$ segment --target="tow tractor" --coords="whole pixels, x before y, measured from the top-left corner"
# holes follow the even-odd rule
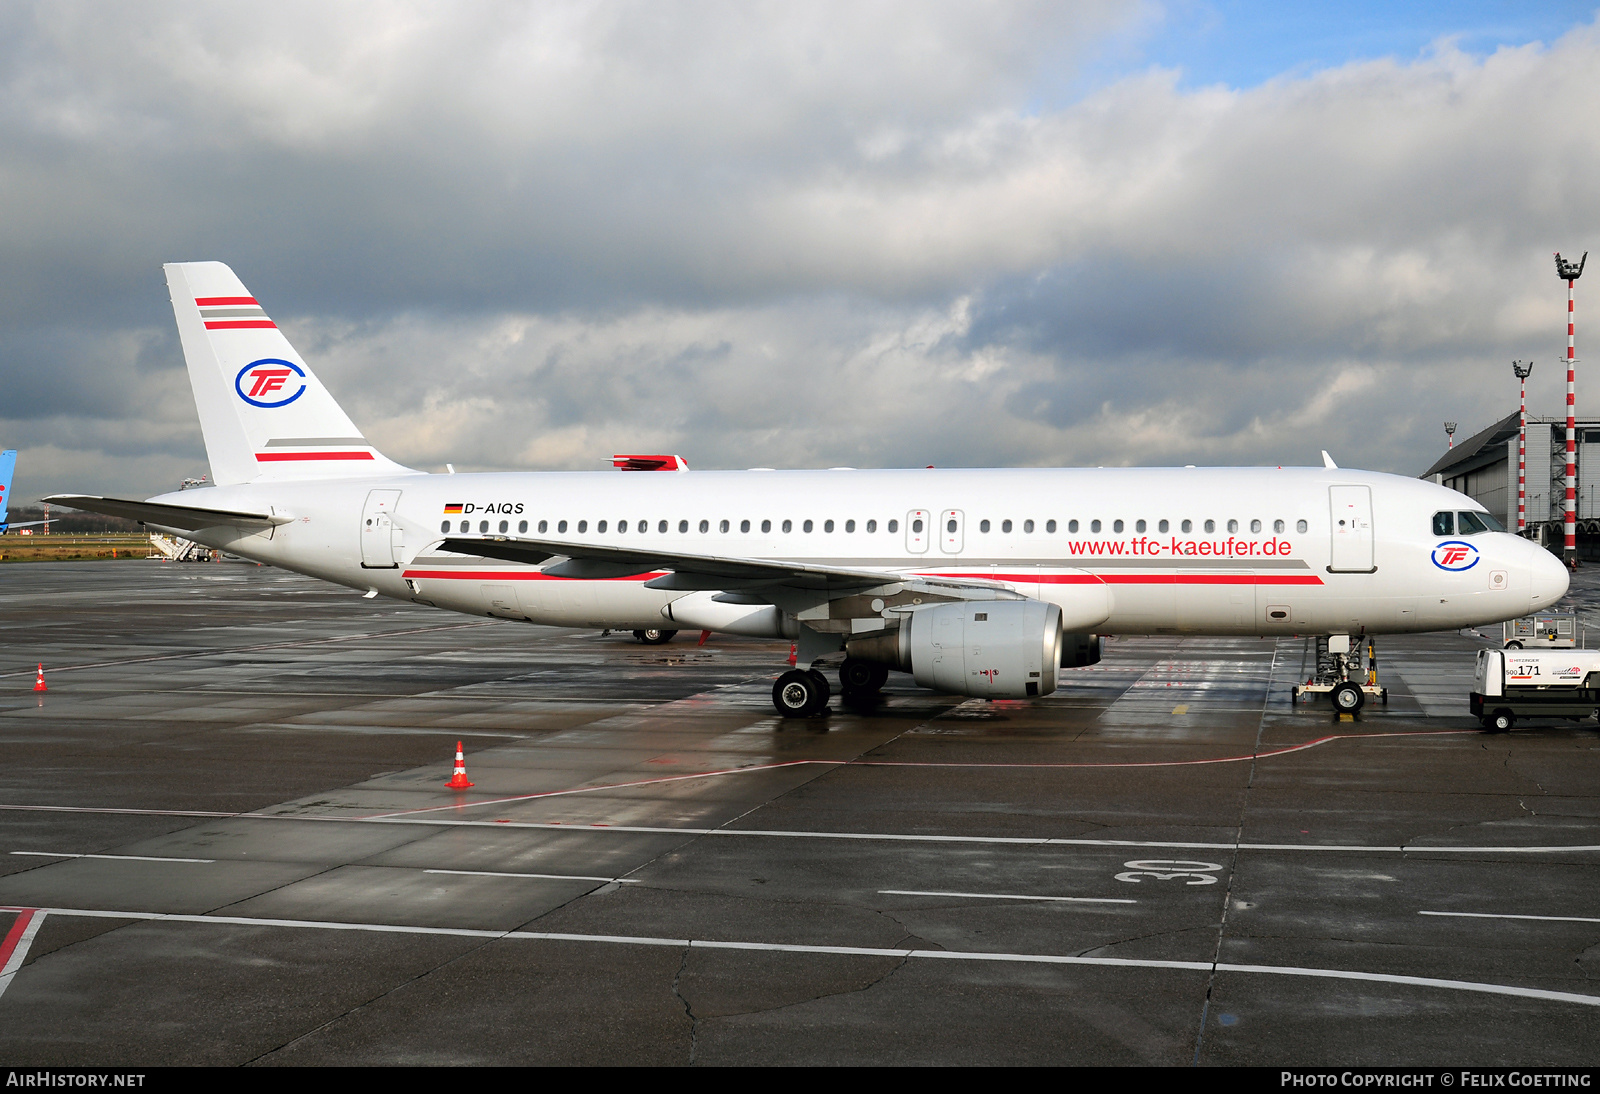
[[[1548,650],[1481,649],[1478,653],[1469,711],[1491,732],[1508,732],[1519,718],[1540,717],[1578,720],[1600,715],[1600,651],[1582,649]]]
[[[1315,664],[1305,683],[1292,688],[1292,701],[1298,702],[1302,695],[1328,695],[1336,713],[1355,715],[1370,697],[1387,706],[1388,690],[1378,683],[1378,664],[1373,637],[1367,635],[1364,652],[1358,636],[1352,649],[1352,636],[1345,634],[1307,638],[1307,662],[1311,661],[1314,642]]]

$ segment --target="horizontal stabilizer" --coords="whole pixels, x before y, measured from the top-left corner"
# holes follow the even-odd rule
[[[294,518],[279,514],[267,514],[84,495],[64,494],[47,497],[44,501],[76,509],[129,519],[155,525],[189,531],[220,526],[267,527],[290,523]]]

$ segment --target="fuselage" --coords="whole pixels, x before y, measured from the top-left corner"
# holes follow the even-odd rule
[[[578,627],[661,628],[667,606],[685,593],[645,587],[660,571],[598,581],[556,577],[535,566],[439,552],[444,536],[506,536],[739,558],[810,562],[904,575],[976,578],[1063,606],[1086,580],[1110,587],[1114,607],[1098,632],[1235,634],[1386,633],[1447,629],[1497,622],[1542,609],[1565,595],[1567,572],[1547,550],[1503,531],[1437,532],[1437,514],[1483,511],[1463,495],[1423,480],[1332,468],[1115,468],[533,473],[422,475],[232,485],[167,495],[157,501],[279,514],[293,519],[266,531],[214,527],[194,535],[207,545],[358,589],[462,612]]]

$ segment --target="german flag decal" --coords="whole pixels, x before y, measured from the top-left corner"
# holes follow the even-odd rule
[[[444,514],[460,514],[463,509],[463,503],[453,503],[444,505]]]

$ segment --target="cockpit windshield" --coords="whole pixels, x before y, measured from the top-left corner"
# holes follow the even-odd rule
[[[1433,532],[1434,536],[1471,535],[1492,531],[1505,531],[1504,527],[1489,513],[1481,511],[1441,511],[1433,515]]]

